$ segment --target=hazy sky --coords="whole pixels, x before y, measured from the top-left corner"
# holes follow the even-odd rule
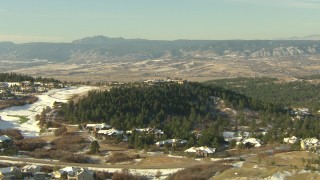
[[[87,36],[104,35],[110,37],[161,39],[169,40],[176,39],[272,39],[281,37],[302,36],[314,34],[320,34],[320,0],[0,0],[0,41],[10,41],[19,43],[32,41],[67,42]]]

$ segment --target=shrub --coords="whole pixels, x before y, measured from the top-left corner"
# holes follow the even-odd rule
[[[137,154],[137,155],[128,156],[127,154],[121,153],[113,153],[112,155],[107,158],[106,162],[109,163],[114,163],[121,162],[130,161],[136,159],[141,157]]]
[[[177,172],[173,174],[168,177],[169,180],[181,180],[179,179],[188,180],[205,180],[209,179],[215,175],[216,173],[220,172],[220,173],[232,167],[229,165],[224,165],[223,163],[219,164],[221,163],[217,164],[201,165],[200,165],[182,170]]]
[[[97,141],[96,140],[92,142],[91,145],[90,149],[90,153],[93,153],[94,154],[99,152],[100,147]]]
[[[87,157],[82,155],[70,153],[63,153],[59,160],[66,162],[79,163],[89,163],[90,161],[91,160]]]
[[[94,179],[98,180],[102,180],[111,179],[112,177],[112,173],[106,172],[95,172],[94,177]]]
[[[46,142],[42,141],[44,140],[33,138],[29,138],[31,139],[26,139],[18,141],[15,142],[15,144],[19,150],[26,151],[34,151],[35,149],[42,148],[46,145]]]
[[[53,143],[54,144],[56,149],[62,150],[66,150],[74,152],[81,150],[87,145],[83,143],[85,142],[85,141],[83,137],[73,134],[66,134],[62,136],[61,137],[54,140]]]
[[[5,130],[0,130],[0,135],[6,135],[15,140],[19,140],[24,139],[23,135],[22,135],[20,130],[16,129],[7,129]]]
[[[155,175],[155,176],[158,180],[161,176],[162,174],[162,172],[158,170]]]
[[[69,152],[57,150],[50,150],[50,151],[39,149],[37,149],[33,152],[28,152],[27,154],[35,158],[45,158],[56,159],[64,162],[77,163],[89,163],[90,161],[90,159],[83,155],[75,154]]]
[[[140,176],[131,174],[129,170],[128,169],[124,169],[120,172],[115,172],[112,177],[113,180],[147,180],[148,178],[144,176]]]
[[[59,136],[67,132],[67,128],[64,126],[62,127],[61,127],[56,130],[55,130],[54,134],[55,136]]]

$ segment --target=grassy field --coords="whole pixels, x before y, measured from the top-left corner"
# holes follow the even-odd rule
[[[276,154],[272,155],[273,154],[267,155],[257,155],[246,159],[241,167],[236,167],[225,171],[221,174],[212,178],[216,180],[233,179],[262,179],[266,178],[266,179],[270,178],[279,179],[291,179],[295,180],[302,179],[320,179],[320,175],[315,171],[306,171],[304,170],[306,163],[309,159],[316,158],[316,155],[309,152],[301,151],[295,151],[291,152],[288,152]]]

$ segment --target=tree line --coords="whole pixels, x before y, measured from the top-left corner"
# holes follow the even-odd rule
[[[35,78],[31,76],[24,74],[19,74],[11,72],[12,73],[0,73],[0,82],[19,82],[24,81],[37,82],[47,82],[45,83],[51,82],[56,83],[60,83],[60,81],[53,78],[44,78],[40,76]]]

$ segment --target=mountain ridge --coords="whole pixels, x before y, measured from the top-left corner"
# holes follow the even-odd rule
[[[233,57],[250,58],[276,58],[314,56],[320,56],[320,41],[314,40],[175,40],[171,41],[161,40],[133,39],[126,39],[121,37],[117,38],[112,38],[99,35],[100,36],[86,37],[81,39],[75,40],[70,43],[53,43],[39,42],[19,44],[8,42],[0,42],[0,60],[23,60],[42,59],[54,62],[59,62],[82,63],[88,61],[108,61],[131,60],[164,59],[211,59],[224,57],[227,58]]]

